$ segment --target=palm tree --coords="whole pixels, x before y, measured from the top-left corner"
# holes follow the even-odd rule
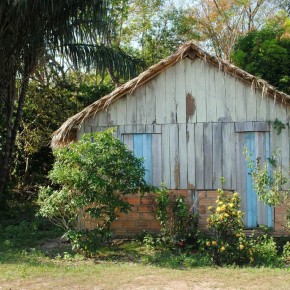
[[[0,112],[2,117],[0,121],[0,128],[1,132],[0,141],[0,208],[4,197],[3,192],[7,183],[14,144],[22,113],[30,77],[37,69],[47,54],[54,57],[68,57],[77,68],[83,66],[89,69],[93,67],[99,70],[109,69],[127,78],[133,75],[140,63],[126,54],[120,49],[111,45],[111,38],[114,28],[110,17],[107,0],[1,0],[0,5]]]

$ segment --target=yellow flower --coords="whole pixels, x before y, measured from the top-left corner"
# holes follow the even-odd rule
[[[220,252],[223,252],[225,249],[225,247],[223,246],[220,248]]]
[[[238,233],[236,233],[235,236],[238,237],[241,235]]]
[[[234,204],[233,203],[229,203],[229,207],[233,208],[234,206]]]
[[[239,193],[237,192],[236,191],[233,195],[233,197],[239,197]]]
[[[224,214],[225,217],[229,217],[229,214],[227,213]]]
[[[221,207],[217,207],[216,210],[216,212],[220,212],[221,211]]]
[[[241,243],[239,247],[241,251],[242,250],[244,249],[244,245],[242,244]]]
[[[223,203],[224,202],[220,201],[219,200],[218,205],[223,205]]]
[[[208,240],[206,243],[206,246],[210,246],[210,242]]]
[[[212,210],[214,207],[213,206],[209,206],[208,209],[208,210]]]
[[[217,244],[217,242],[216,241],[212,241],[212,245],[216,246]]]
[[[242,211],[240,210],[236,212],[238,213],[237,214],[240,216],[242,215]]]

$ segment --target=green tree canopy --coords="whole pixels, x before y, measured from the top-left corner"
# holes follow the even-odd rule
[[[114,22],[110,20],[108,1],[98,0],[72,0],[68,1],[50,0],[18,0],[14,1],[4,0],[0,2],[0,100],[0,111],[3,117],[1,121],[0,184],[0,199],[3,198],[3,191],[7,182],[12,154],[24,106],[29,79],[47,58],[45,56],[50,55],[50,58],[62,57],[66,56],[76,68],[83,66],[89,69],[93,67],[99,70],[109,69],[117,72],[124,77],[128,77],[132,75],[140,63],[126,54],[121,50],[111,44],[111,36],[114,31]],[[4,202],[0,202],[1,207]]]
[[[280,18],[276,18],[269,22],[263,29],[251,32],[239,39],[235,47],[232,57],[235,64],[250,73],[266,80],[271,84],[280,90],[290,94],[290,46],[289,29],[290,19],[286,18],[282,22]]]

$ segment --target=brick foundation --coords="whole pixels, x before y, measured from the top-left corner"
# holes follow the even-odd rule
[[[132,206],[132,211],[127,214],[121,213],[116,221],[113,222],[111,226],[114,236],[133,236],[144,231],[151,233],[158,233],[160,229],[160,225],[156,217],[156,204],[154,204],[153,194],[147,194],[141,198],[140,195],[129,195],[124,197]],[[192,205],[191,194],[191,190],[169,190],[170,195],[182,196],[189,207]],[[96,225],[96,221],[86,218],[82,220],[82,226],[89,229],[93,229]]]
[[[111,224],[114,236],[133,236],[144,231],[151,233],[158,233],[160,229],[160,225],[156,218],[156,211],[157,207],[154,203],[153,194],[148,194],[141,198],[141,197],[137,195],[124,197],[132,206],[132,211],[127,214],[120,214],[119,218]],[[196,204],[195,210],[199,215],[199,221],[198,225],[200,230],[205,231],[207,230],[207,219],[210,214],[208,207],[211,206],[216,206],[217,195],[218,195],[217,191],[197,191],[194,199]],[[286,208],[278,205],[274,210],[274,229],[273,236],[280,236],[289,234],[284,229],[282,225],[285,224]],[[183,196],[189,208],[192,207],[193,202],[192,199],[194,190],[169,190],[170,195]],[[92,229],[96,226],[96,222],[91,219],[85,218],[82,221],[82,226],[88,229]],[[234,191],[225,191],[226,194],[232,194]],[[253,230],[247,230],[246,232],[250,234]],[[260,232],[257,228],[254,232]]]

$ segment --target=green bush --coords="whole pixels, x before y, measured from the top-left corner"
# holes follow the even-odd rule
[[[71,144],[67,147],[63,148],[59,148],[54,151],[55,161],[53,168],[49,175],[52,186],[41,188],[39,195],[40,215],[48,218],[53,222],[64,229],[66,235],[72,242],[74,249],[81,251],[89,255],[98,247],[101,242],[108,241],[111,233],[110,226],[113,221],[117,218],[119,213],[128,213],[131,209],[131,205],[122,198],[127,194],[143,193],[152,190],[146,183],[143,177],[145,172],[142,159],[136,158],[130,150],[118,139],[113,136],[113,129],[102,132],[88,134],[84,134],[79,142]],[[82,223],[84,218],[94,219],[97,223],[96,230],[89,232],[84,228]]]
[[[161,227],[160,236],[159,238],[165,247],[173,247],[177,246],[181,249],[186,248],[189,246],[196,246],[198,239],[198,234],[197,225],[198,219],[197,215],[193,213],[192,209],[189,209],[184,200],[182,196],[170,195],[166,187],[162,185],[161,189],[155,193],[154,197],[154,201],[157,205],[156,215],[157,219],[160,223]]]
[[[242,220],[243,214],[240,208],[240,198],[238,193],[234,193],[233,195],[226,195],[223,190],[219,188],[218,193],[218,197],[216,201],[217,207],[209,206],[211,213],[207,221],[208,223],[208,228],[212,236],[205,242],[205,247],[212,258],[213,263],[217,265],[228,264],[232,264],[241,265],[249,263],[252,259],[251,252],[243,230],[244,225]]]
[[[257,266],[263,266],[274,267],[281,266],[281,260],[279,256],[278,255],[276,244],[273,238],[267,235],[263,235],[256,238],[256,239],[252,238],[250,241],[251,247],[251,251],[253,254],[252,263],[250,264]],[[285,253],[286,255],[286,250]]]

